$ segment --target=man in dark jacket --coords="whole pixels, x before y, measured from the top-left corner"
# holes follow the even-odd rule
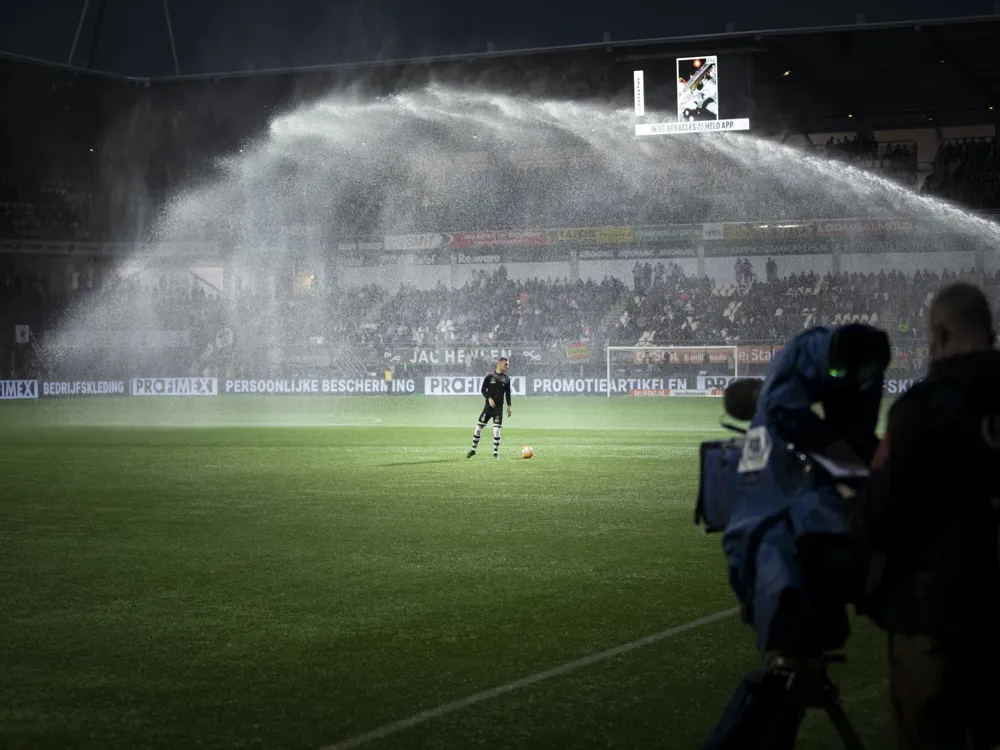
[[[896,402],[890,413],[887,431],[873,461],[873,473],[857,518],[873,554],[865,608],[874,621],[888,632],[892,703],[900,750],[1000,747],[1000,567],[997,547],[1000,488],[1000,353],[993,349],[995,338],[988,302],[978,288],[960,282],[940,290],[929,312],[929,374]]]

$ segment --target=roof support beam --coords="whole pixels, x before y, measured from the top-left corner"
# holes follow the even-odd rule
[[[93,70],[103,26],[103,22],[106,6],[106,0],[97,0],[97,9],[95,15],[95,25],[89,48],[86,62],[84,66],[87,70]]]
[[[84,0],[84,1],[77,27],[75,32],[66,64],[70,66],[72,65],[81,32],[86,18],[90,0]]]
[[[173,30],[172,21],[169,5],[169,0],[163,0],[163,10],[170,46],[175,76],[180,76],[180,72],[176,46]]]

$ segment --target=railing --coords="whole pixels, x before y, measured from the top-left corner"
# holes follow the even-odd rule
[[[366,375],[368,369],[357,355],[351,349],[340,349],[334,351],[331,359],[330,368],[332,374],[351,377],[362,377]]]
[[[883,170],[895,168],[904,171],[915,174],[917,170],[917,158],[918,144],[914,141],[890,141],[878,144],[881,152],[879,166]]]
[[[944,166],[947,159],[951,157],[950,147],[960,146],[959,156],[963,152],[968,153],[969,147],[981,145],[989,146],[991,150],[995,147],[995,137],[989,137],[977,136],[975,137],[957,138],[945,139],[940,144],[935,159],[935,167],[939,167]]]

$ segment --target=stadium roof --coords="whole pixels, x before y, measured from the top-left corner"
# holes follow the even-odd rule
[[[393,78],[408,70],[410,82],[429,71],[457,81],[479,80],[483,71],[518,71],[530,77],[553,80],[546,94],[559,94],[569,80],[606,82],[601,91],[628,95],[633,68],[650,68],[673,57],[711,52],[741,54],[750,64],[755,123],[770,131],[844,131],[995,123],[1000,99],[1000,14],[973,18],[924,20],[738,32],[624,41],[613,40],[406,59],[329,64],[267,70],[219,72],[147,78],[106,74],[110,78],[134,82],[183,83],[182,89],[200,89],[199,83],[223,87],[259,101],[307,97],[359,76]],[[81,72],[78,66],[47,64]]]
[[[9,54],[107,72],[136,79],[151,79],[182,75],[210,75],[382,61],[396,61],[482,54],[492,48],[501,53],[602,44],[606,36],[617,46],[645,39],[716,39],[722,33],[786,35],[792,30],[853,30],[898,23],[928,23],[992,15],[998,11],[994,0],[856,0],[851,4],[789,0],[759,0],[753,3],[719,0],[705,7],[662,3],[555,0],[508,0],[501,4],[448,0],[293,0],[7,0],[0,11],[0,49]]]

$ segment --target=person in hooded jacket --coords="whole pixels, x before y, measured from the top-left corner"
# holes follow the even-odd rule
[[[927,376],[896,401],[889,414],[887,429],[872,463],[872,475],[858,508],[857,521],[870,556],[865,599],[858,608],[889,633],[890,689],[898,750],[932,750],[1000,747],[1000,560],[998,546],[1000,506],[1000,352],[994,350],[995,337],[989,304],[979,288],[962,282],[941,289],[931,304],[928,323],[930,364]]]

